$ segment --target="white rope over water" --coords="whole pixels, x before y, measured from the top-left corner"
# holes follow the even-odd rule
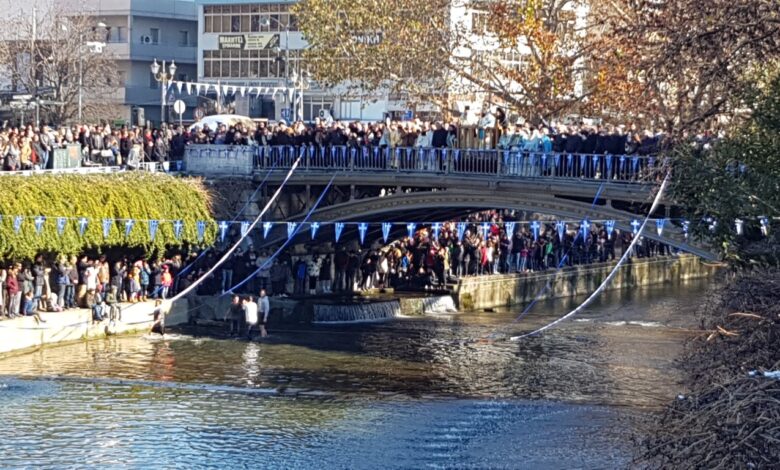
[[[580,305],[562,317],[538,329],[528,333],[517,336],[510,337],[510,341],[517,341],[540,333],[570,318],[580,312],[590,304],[604,289],[611,281],[617,272],[625,262],[644,232],[646,226],[652,215],[655,211],[666,189],[670,176],[668,172],[662,183],[650,209],[640,228],[614,268],[597,289]]]
[[[282,190],[300,163],[301,157],[299,157],[293,164],[282,183],[265,206],[246,231],[239,239],[205,274],[195,281],[188,287],[170,299],[165,301],[171,304],[195,289],[227,260],[261,220],[265,214],[280,194]]]

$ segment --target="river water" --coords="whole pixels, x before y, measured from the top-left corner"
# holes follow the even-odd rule
[[[260,344],[175,334],[167,338],[126,337],[62,346],[0,360],[0,468],[624,468],[631,463],[631,436],[636,420],[658,408],[682,390],[674,363],[691,331],[693,308],[707,287],[701,282],[608,292],[579,317],[539,337],[515,343],[491,340],[495,333],[519,333],[551,321],[574,307],[579,299],[542,302],[518,322],[518,311],[469,313],[398,319],[386,323],[307,327],[296,330],[273,331],[270,339]]]

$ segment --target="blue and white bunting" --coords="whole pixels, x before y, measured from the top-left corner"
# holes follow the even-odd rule
[[[516,226],[516,222],[512,221],[513,222],[505,222],[505,232],[510,239],[513,235],[515,231]]]
[[[43,229],[44,224],[46,219],[44,216],[38,216],[34,219],[34,223],[37,234],[40,235]]]
[[[135,220],[133,219],[129,219],[125,221],[125,238],[129,237],[135,224]]]
[[[78,220],[79,232],[80,236],[84,237],[83,236],[88,225],[88,219],[84,217],[82,217]]]
[[[292,237],[295,233],[298,225],[296,222],[287,222],[287,233],[288,239]]]
[[[555,225],[556,225],[556,228],[560,242],[563,242],[567,229],[566,223],[563,221],[557,221]]]
[[[387,243],[392,227],[392,223],[390,223],[384,222],[386,223],[382,223],[382,231],[383,239],[384,243]]]
[[[184,226],[184,222],[181,220],[175,220],[173,224],[174,235],[177,240],[181,238],[182,233]]]
[[[345,225],[344,223],[336,222],[334,228],[335,237],[335,241],[338,243],[340,239],[344,229]]]
[[[157,220],[149,220],[148,222],[147,220],[147,225],[150,238],[153,242],[156,238],[156,236],[158,231],[159,225],[159,221]]]
[[[534,241],[537,241],[539,237],[540,230],[541,224],[537,221],[535,220],[531,222],[530,226],[531,228]]]
[[[663,234],[664,229],[666,221],[666,219],[662,218],[656,220],[656,229],[658,236],[662,236]]]
[[[311,238],[313,241],[316,237],[317,231],[319,230],[320,226],[319,222],[312,222],[310,225]]]
[[[115,220],[111,219],[104,219],[102,221],[102,225],[104,239],[109,237],[111,228]]]
[[[359,225],[358,223],[358,228],[360,240],[360,244],[363,245],[365,241],[365,237],[368,229],[368,224],[366,223],[360,223]]]
[[[686,220],[683,220],[681,224],[684,237],[687,240],[689,236],[690,230],[690,221]]]
[[[717,230],[718,222],[718,221],[711,217],[709,217],[704,220],[708,223],[708,228],[710,232],[714,232]]]
[[[24,220],[24,216],[15,216],[13,222],[13,226],[15,233],[19,233],[21,229],[22,224]]]
[[[206,226],[206,222],[204,221],[198,221],[197,224],[197,236],[198,242],[203,242],[203,241],[205,237]]]
[[[227,221],[221,221],[218,225],[219,233],[220,237],[219,237],[221,242],[224,242],[229,228],[229,225]]]
[[[770,232],[770,226],[769,219],[765,216],[761,216],[759,219],[761,232],[764,237],[768,237]]]
[[[608,220],[606,221],[605,222],[605,227],[608,237],[608,239],[611,239],[615,228],[616,221],[614,220]]]
[[[264,222],[263,225],[263,238],[266,239],[268,238],[268,234],[269,234],[273,226],[273,222]]]
[[[483,223],[482,224],[482,228],[483,236],[485,240],[488,240],[490,233],[490,224],[486,222],[485,222]]]
[[[631,225],[633,232],[634,235],[637,235],[639,233],[639,229],[641,225],[641,223],[637,220],[635,219],[631,222],[630,226]]]
[[[435,240],[438,240],[441,232],[442,224],[437,222],[438,223],[434,223],[432,227],[433,231],[433,236]]]
[[[735,226],[736,232],[738,236],[742,236],[744,233],[744,221],[741,219],[737,218],[736,220],[735,218]]]
[[[459,240],[462,240],[464,236],[466,228],[466,223],[464,222],[458,222],[456,228],[457,232],[457,236]]]
[[[57,230],[58,235],[61,236],[64,234],[64,231],[67,224],[67,218],[63,217],[59,217],[56,222]]]
[[[583,240],[587,240],[588,236],[590,233],[590,226],[591,226],[590,222],[586,219],[581,222],[580,227],[582,234]]]
[[[416,230],[417,224],[413,223],[408,223],[406,227],[407,229],[408,237],[413,240]]]
[[[251,223],[247,221],[242,221],[240,231],[241,229],[241,238],[246,237],[247,233],[248,234]]]

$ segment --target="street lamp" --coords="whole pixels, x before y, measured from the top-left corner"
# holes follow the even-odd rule
[[[288,20],[287,24],[283,24],[277,17],[263,16],[260,21],[260,25],[264,27],[270,26],[272,20],[280,27],[284,27],[285,37],[285,85],[287,89],[287,96],[289,103],[292,108],[292,122],[298,121],[298,108],[294,105],[293,101],[298,90],[298,86],[300,82],[301,93],[300,96],[301,104],[303,101],[303,88],[304,90],[303,76],[300,81],[297,73],[294,70],[292,77],[290,71],[290,52],[289,41],[290,25]],[[279,50],[277,47],[277,55]],[[299,65],[300,68],[300,60]]]
[[[166,121],[165,117],[166,99],[166,94],[170,82],[175,78],[175,74],[177,67],[173,59],[166,73],[166,61],[162,61],[162,66],[159,65],[155,57],[153,64],[150,66],[152,75],[154,76],[155,80],[161,84],[161,124]]]
[[[78,57],[79,55],[78,74],[79,74],[78,81],[78,120],[79,124],[82,124],[83,107],[83,49],[86,44],[84,38],[84,31],[82,30],[79,35],[79,50]],[[96,27],[106,29],[109,27],[104,22],[98,22]],[[68,29],[66,25],[62,23],[61,28],[64,32],[68,32]]]

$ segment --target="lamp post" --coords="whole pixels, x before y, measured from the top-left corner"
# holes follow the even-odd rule
[[[292,77],[290,71],[290,54],[289,39],[290,27],[289,20],[287,24],[282,24],[278,18],[268,16],[264,16],[259,23],[263,26],[270,26],[272,20],[280,27],[284,27],[285,39],[285,86],[287,89],[287,98],[292,109],[292,122],[297,121],[299,117],[298,112],[298,107],[294,105],[293,101],[298,90],[298,84],[301,83],[301,103],[303,100],[303,77],[293,71]],[[299,65],[300,68],[300,60]]]
[[[170,82],[175,78],[175,74],[177,67],[173,59],[166,72],[166,61],[162,61],[162,66],[159,65],[155,57],[153,64],[150,65],[151,72],[157,82],[161,83],[161,124],[166,121],[165,112],[166,104],[166,94]]]
[[[78,54],[79,58],[78,69],[78,123],[82,125],[83,105],[83,48],[86,46],[83,29],[79,34],[79,49]],[[104,22],[98,22],[96,27],[107,29],[108,27]],[[63,24],[61,28],[64,32],[68,32],[67,26]]]

